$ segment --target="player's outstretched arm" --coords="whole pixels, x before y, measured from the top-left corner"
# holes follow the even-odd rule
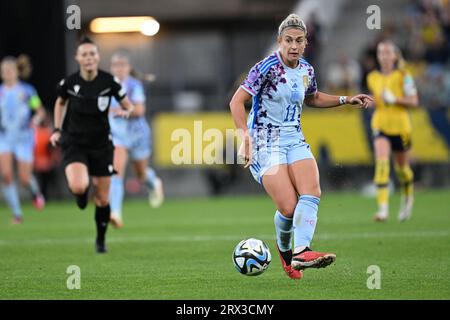
[[[396,104],[409,108],[415,108],[419,107],[419,102],[418,95],[416,94],[400,97],[396,97],[390,92],[386,90],[383,95],[384,102],[387,104]]]
[[[36,110],[34,115],[32,119],[32,123],[35,125],[38,125],[43,122],[46,116],[46,112],[45,109],[41,104]]]
[[[133,113],[135,109],[135,107],[130,101],[128,98],[129,97],[124,97],[119,103],[121,107],[121,109],[117,110],[114,114],[114,116],[118,117],[129,118]]]
[[[134,117],[139,117],[145,115],[145,105],[142,103],[134,103],[134,109],[131,115],[129,116]]]
[[[373,102],[373,98],[368,95],[364,94],[359,94],[351,97],[345,96],[339,96],[331,95],[318,91],[315,93],[310,95],[306,95],[304,100],[307,105],[311,107],[320,108],[328,108],[337,107],[346,104],[355,105],[361,107],[366,108]]]

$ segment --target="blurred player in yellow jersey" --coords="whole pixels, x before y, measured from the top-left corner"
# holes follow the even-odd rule
[[[413,172],[410,167],[409,152],[411,145],[411,133],[412,129],[410,120],[409,109],[418,107],[418,96],[413,78],[404,68],[404,62],[400,50],[393,42],[386,40],[379,43],[377,47],[377,58],[380,68],[369,73],[367,77],[368,88],[374,96],[375,108],[371,123],[374,140],[375,158],[375,168],[374,181],[377,187],[377,194],[378,210],[374,217],[375,221],[385,221],[389,215],[389,192],[388,188],[390,172],[390,157],[393,152],[395,173],[401,185],[402,200],[399,216],[399,221],[405,221],[411,216],[414,201],[413,194]]]

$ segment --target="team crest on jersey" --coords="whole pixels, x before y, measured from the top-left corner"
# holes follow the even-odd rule
[[[291,102],[294,103],[298,102],[300,99],[300,92],[297,90],[293,90],[295,91],[291,91]]]
[[[309,86],[309,77],[306,75],[304,75],[303,78],[303,84],[305,88],[308,88]]]
[[[295,103],[300,100],[300,92],[298,90],[298,86],[296,82],[294,82],[292,86],[291,97],[291,99],[290,97],[292,103]]]
[[[104,111],[108,108],[109,104],[109,100],[110,100],[109,96],[99,96],[98,99],[98,109],[102,112]]]

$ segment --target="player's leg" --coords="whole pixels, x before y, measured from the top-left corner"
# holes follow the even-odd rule
[[[88,168],[86,164],[82,162],[73,162],[66,165],[65,169],[65,173],[69,189],[76,198],[77,204],[80,209],[85,209],[87,205],[88,200],[89,182],[89,175]]]
[[[310,248],[317,222],[318,207],[320,202],[321,192],[319,178],[319,173],[316,161],[311,154],[311,158],[299,157],[304,159],[291,162],[288,167],[289,176],[296,191],[299,195],[294,214],[293,226],[294,230],[294,250],[292,264],[293,268],[300,270],[307,268],[318,268],[325,267],[334,262],[336,258],[335,254],[312,251]],[[309,147],[308,149],[301,152],[309,152]]]
[[[94,195],[94,199],[96,207],[95,212],[95,218],[97,230],[96,245],[96,251],[99,253],[103,253],[107,252],[105,242],[105,237],[107,229],[108,224],[110,220],[111,209],[109,203],[109,199],[111,176],[103,176],[101,177],[93,177]]]
[[[282,265],[287,275],[293,279],[300,279],[302,276],[301,272],[292,269],[291,265],[292,255],[292,227],[294,211],[297,203],[297,195],[294,187],[291,182],[286,164],[281,164],[272,167],[262,176],[262,183],[264,188],[275,204],[277,208],[274,218],[275,229],[276,231],[277,249],[281,260]]]
[[[147,159],[141,159],[139,160],[133,160],[133,167],[137,176],[141,183],[146,185],[149,191],[149,202],[152,208],[156,208],[160,207],[163,202],[164,198],[163,185],[161,179],[157,176],[155,172],[148,164]]]
[[[390,167],[390,162],[389,162],[391,150],[391,144],[388,138],[384,136],[377,136],[374,140],[375,161],[375,165],[374,182],[376,186],[377,190],[376,195],[378,207],[378,210],[374,217],[375,221],[384,221],[388,218],[389,212],[388,205],[389,199],[389,189]]]
[[[14,148],[14,153],[16,158],[18,162],[18,168],[19,180],[22,185],[29,190],[32,196],[33,202],[34,207],[38,210],[43,210],[45,205],[45,200],[42,194],[37,180],[33,174],[34,146],[34,139],[31,135],[24,139],[18,141]]]
[[[111,182],[109,198],[110,202],[111,210],[111,221],[112,225],[118,228],[123,227],[122,216],[122,210],[124,194],[124,180],[128,158],[128,152],[125,147],[120,145],[116,145],[114,152],[114,167],[117,173],[111,177]]]
[[[394,151],[394,157],[395,169],[396,175],[401,185],[401,205],[398,217],[400,221],[404,221],[410,218],[412,213],[413,206],[414,200],[414,189],[413,184],[414,178],[414,174],[410,166],[409,157],[409,152],[405,150],[406,151]]]
[[[33,167],[32,163],[23,161],[18,161],[18,170],[19,180],[21,184],[29,190],[31,194],[33,199],[33,203],[34,207],[38,210],[43,210],[45,206],[45,200],[40,190],[38,182],[36,178],[32,173]]]
[[[14,182],[13,173],[13,157],[12,153],[2,152],[0,155],[0,172],[3,183],[3,190],[4,198],[14,216],[13,219],[13,223],[16,224],[20,223],[22,220],[22,212],[19,199],[17,188]]]
[[[160,207],[164,200],[164,194],[162,180],[157,176],[155,172],[148,164],[148,160],[151,154],[151,149],[149,143],[150,136],[143,133],[142,137],[137,137],[136,142],[130,150],[131,157],[133,161],[133,167],[136,175],[142,184],[144,184],[147,186],[149,193],[149,203],[151,207],[156,208]]]
[[[95,212],[95,218],[97,233],[95,244],[96,251],[99,253],[105,253],[106,251],[105,238],[108,225],[110,218],[111,209],[109,203],[111,176],[115,173],[113,165],[114,152],[114,148],[111,142],[111,144],[101,149],[89,151],[87,155],[89,166],[89,173],[93,176],[94,198],[96,207]]]

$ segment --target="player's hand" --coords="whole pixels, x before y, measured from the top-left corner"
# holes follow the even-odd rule
[[[114,117],[119,117],[127,119],[130,117],[131,113],[131,111],[118,108],[113,110],[112,111]]]
[[[352,97],[348,98],[347,103],[352,105],[356,105],[362,108],[366,108],[373,102],[373,98],[368,95],[364,94],[359,94]]]
[[[32,117],[32,121],[31,122],[33,127],[38,127],[43,121],[42,117],[38,114],[37,114]]]
[[[238,153],[238,157],[239,163],[244,163],[244,168],[246,168],[250,166],[252,162],[252,145],[251,138],[248,133],[249,132],[245,132],[243,136],[243,140],[239,149]]]
[[[61,132],[57,131],[58,132],[54,132],[51,136],[50,138],[50,142],[54,148],[55,147],[59,144],[59,143],[61,136]]]
[[[389,105],[391,104],[395,104],[397,100],[395,96],[392,91],[388,89],[384,89],[383,92],[383,99],[385,103]]]

